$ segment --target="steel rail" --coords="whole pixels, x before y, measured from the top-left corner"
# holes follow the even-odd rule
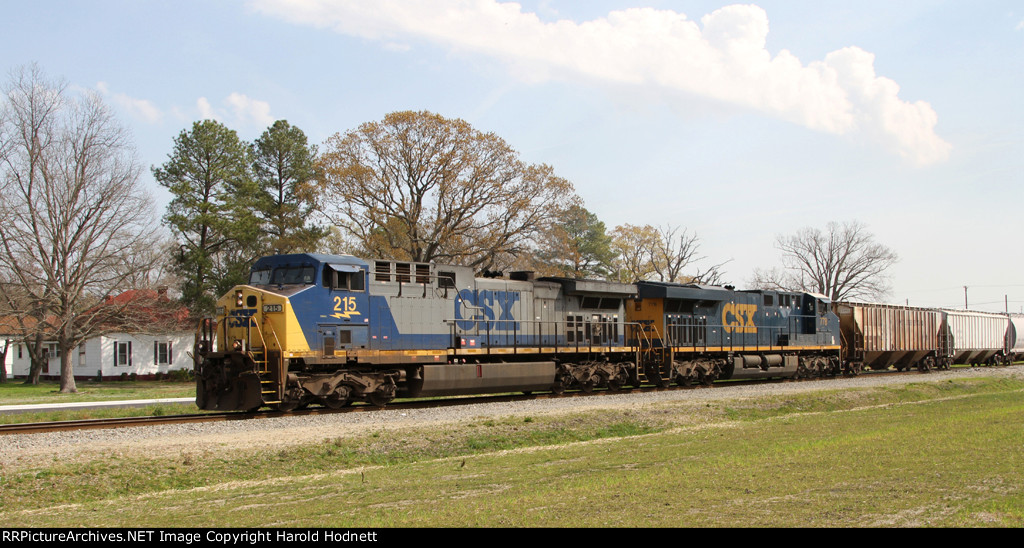
[[[462,405],[512,402],[555,398],[618,395],[636,392],[722,388],[752,384],[766,384],[784,382],[804,382],[844,377],[840,374],[833,377],[798,379],[747,379],[731,381],[720,381],[707,386],[698,384],[687,386],[670,385],[663,387],[648,385],[637,387],[624,387],[619,390],[600,389],[591,392],[576,390],[560,394],[551,393],[460,396],[445,397],[426,400],[413,400],[393,402],[382,408],[369,404],[358,404],[338,409],[319,407],[295,410],[287,412],[272,410],[249,412],[202,413],[194,414],[70,420],[33,423],[0,424],[0,435],[27,434],[95,429],[123,428],[161,425],[292,417],[351,412],[371,412],[385,410],[407,410]],[[864,375],[901,374],[896,371],[873,371],[860,373]],[[904,374],[920,374],[915,370],[902,372]]]

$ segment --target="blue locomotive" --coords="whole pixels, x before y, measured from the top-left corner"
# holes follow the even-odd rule
[[[631,284],[552,277],[536,278],[529,272],[479,278],[467,267],[389,260],[366,261],[352,256],[293,254],[263,257],[253,265],[248,284],[237,286],[217,301],[215,318],[204,320],[197,349],[197,404],[201,409],[251,410],[266,406],[287,410],[311,404],[339,407],[360,400],[383,406],[394,398],[484,393],[610,389],[631,385],[705,382],[732,378],[837,374],[840,366],[839,322],[830,302],[820,295],[647,282]]]

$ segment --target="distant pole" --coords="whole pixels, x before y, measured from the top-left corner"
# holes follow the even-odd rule
[[[967,294],[968,286],[963,286],[964,290],[965,306],[965,310],[969,309],[968,308],[968,298]]]

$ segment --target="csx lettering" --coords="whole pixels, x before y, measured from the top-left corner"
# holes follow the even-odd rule
[[[362,315],[357,310],[356,298],[353,296],[346,297],[336,296],[333,298],[334,302],[334,313],[330,317],[350,319],[354,315]]]
[[[513,304],[520,300],[521,295],[519,291],[471,290],[465,289],[459,292],[458,298],[455,303],[455,314],[457,328],[464,330],[470,330],[477,326],[480,330],[498,331],[519,330],[519,325],[513,315]],[[495,319],[496,310],[498,315]]]
[[[246,327],[250,325],[250,319],[257,311],[253,309],[237,309],[231,311],[228,320],[228,327]]]
[[[757,328],[754,322],[754,316],[757,310],[757,305],[751,304],[726,303],[723,308],[723,330],[728,333],[757,333]]]

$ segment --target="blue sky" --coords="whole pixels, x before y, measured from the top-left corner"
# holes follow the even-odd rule
[[[727,279],[745,288],[753,269],[779,265],[775,236],[833,221],[859,220],[900,256],[889,301],[921,306],[963,306],[965,284],[972,309],[1024,311],[1024,220],[1024,141],[1021,99],[1024,84],[1024,4],[1015,1],[763,1],[742,5],[704,1],[526,1],[515,4],[492,1],[331,0],[115,1],[8,1],[0,28],[3,70],[32,62],[75,87],[99,90],[134,134],[141,162],[148,167],[165,161],[176,135],[197,120],[212,116],[252,140],[277,118],[302,128],[314,144],[397,110],[430,110],[500,135],[532,163],[546,163],[574,184],[585,205],[608,225],[669,223],[696,231],[710,263],[727,260]],[[146,172],[160,215],[169,197]]]

